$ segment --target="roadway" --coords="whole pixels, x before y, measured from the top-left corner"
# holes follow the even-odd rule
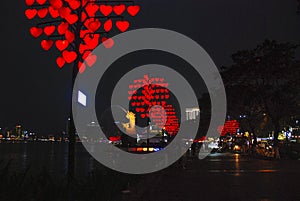
[[[226,153],[215,153],[202,160],[195,158],[187,157],[184,167],[177,163],[162,171],[142,176],[141,181],[136,185],[129,187],[129,191],[124,191],[123,201],[198,201],[202,200],[213,201],[234,201],[238,200],[247,201],[300,201],[300,160],[267,160],[252,158],[246,155]]]

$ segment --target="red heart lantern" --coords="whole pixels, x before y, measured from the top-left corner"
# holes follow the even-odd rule
[[[85,60],[91,53],[91,51],[84,51],[86,52],[82,55],[82,59]]]
[[[89,17],[94,17],[95,16],[97,11],[99,10],[99,6],[95,4],[89,3],[86,7],[85,9]]]
[[[72,11],[71,10],[69,7],[61,7],[59,10],[58,8],[59,14],[62,18],[65,18],[70,15]]]
[[[78,0],[69,0],[68,2],[70,7],[74,10],[78,9],[81,5],[81,2]]]
[[[53,43],[53,41],[51,40],[42,40],[41,43],[41,47],[46,51],[47,51],[52,47]]]
[[[34,4],[35,0],[25,0],[26,5],[28,6],[32,6]]]
[[[40,5],[44,5],[46,2],[46,0],[36,0],[36,2]]]
[[[62,0],[49,0],[51,6],[56,9],[60,9],[63,5],[63,4]]]
[[[85,61],[89,67],[92,67],[95,63],[97,59],[97,56],[92,54],[88,54],[90,55],[85,59]]]
[[[60,35],[61,35],[65,34],[68,29],[69,25],[67,22],[61,22],[63,23],[59,24],[57,30]]]
[[[90,49],[94,49],[98,46],[99,42],[100,35],[98,34],[88,34],[84,39],[84,41],[88,47]]]
[[[69,45],[68,41],[66,40],[57,40],[56,42],[56,46],[58,50],[62,51],[66,49]]]
[[[65,61],[62,57],[58,57],[56,60],[56,62],[59,68],[61,68],[65,65]]]
[[[56,8],[55,10],[51,5],[49,8],[49,12],[52,18],[55,18],[59,17],[59,12]]]
[[[44,27],[44,33],[48,36],[52,35],[54,32],[56,28],[54,25],[50,25],[52,26],[48,26]]]
[[[39,17],[43,19],[44,18],[45,18],[48,13],[48,9],[47,8],[43,8],[39,10],[38,11],[37,13]]]
[[[107,33],[108,32],[112,29],[113,23],[111,19],[108,19],[104,24],[104,29]]]
[[[37,12],[37,10],[35,9],[27,9],[25,12],[25,14],[28,19],[32,19],[36,16]]]
[[[104,47],[108,49],[112,48],[114,44],[114,40],[110,38],[103,37],[102,39],[102,43]]]
[[[100,12],[105,16],[106,16],[110,15],[113,9],[112,6],[108,5],[100,5]]]
[[[42,32],[43,34],[43,29],[41,28],[35,27],[31,27],[30,30],[31,35],[35,38],[39,38],[37,37],[41,36]]]
[[[78,20],[78,16],[75,14],[70,14],[65,17],[65,18],[68,23],[72,25],[73,24],[77,22]]]
[[[80,44],[79,47],[79,53],[82,54],[87,50],[88,50],[88,46],[83,44]],[[83,59],[85,59],[84,57]]]
[[[70,51],[66,50],[64,51],[63,51],[62,55],[64,59],[67,63],[71,63],[75,61],[77,57],[77,53],[74,51]]]
[[[75,34],[72,32],[68,30],[66,30],[65,35],[66,40],[70,43],[72,43],[75,39]]]
[[[136,16],[140,10],[140,6],[136,5],[131,5],[133,6],[128,6],[127,10],[128,14],[132,16]]]
[[[80,62],[78,64],[78,70],[80,74],[81,72],[81,74],[85,71],[86,67],[86,65],[84,63]]]
[[[120,15],[125,11],[126,7],[124,4],[120,4],[122,5],[115,5],[113,8],[113,10],[116,15]]]
[[[122,32],[124,32],[128,29],[130,24],[129,23],[128,21],[117,21],[116,24],[117,28]]]
[[[94,32],[98,30],[100,28],[101,24],[99,20],[97,19],[93,20],[95,21],[89,22],[88,27],[92,32]]]
[[[84,26],[88,29],[89,29],[89,23],[95,20],[93,19],[95,18],[90,18],[86,20],[85,19]],[[81,29],[81,31],[82,31],[82,30]],[[90,30],[88,30],[88,31],[89,31]]]

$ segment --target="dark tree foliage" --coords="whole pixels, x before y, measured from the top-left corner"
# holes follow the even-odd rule
[[[252,50],[242,50],[232,55],[233,65],[224,68],[225,70],[222,74],[226,87],[228,98],[228,112],[234,115],[246,114],[249,121],[250,130],[254,131],[255,127],[259,126],[258,119],[264,114],[271,120],[274,132],[275,144],[277,144],[278,133],[282,128],[281,122],[287,120],[296,115],[299,110],[299,93],[300,85],[299,81],[300,69],[299,61],[295,60],[295,51],[298,46],[288,43],[279,43],[275,41],[266,40]]]

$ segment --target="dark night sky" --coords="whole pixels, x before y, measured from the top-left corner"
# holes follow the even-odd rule
[[[231,62],[230,55],[238,50],[252,48],[267,38],[281,41],[300,42],[300,16],[296,15],[297,0],[178,0],[139,0],[142,9],[139,15],[133,18],[131,29],[138,28],[156,27],[174,30],[189,36],[205,48],[218,66],[227,65]],[[44,134],[50,134],[64,130],[68,114],[70,98],[71,66],[67,66],[62,70],[56,67],[55,59],[59,53],[55,51],[45,52],[40,49],[40,40],[33,39],[29,33],[29,28],[34,25],[33,21],[28,21],[24,15],[25,3],[21,1],[11,0],[9,1],[1,1],[1,19],[0,23],[1,31],[1,65],[0,84],[1,88],[0,109],[0,127],[10,127],[19,123],[32,130]]]

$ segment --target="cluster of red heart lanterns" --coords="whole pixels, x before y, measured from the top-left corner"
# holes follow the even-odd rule
[[[236,120],[227,120],[224,124],[223,126],[219,126],[218,129],[219,134],[220,132],[220,136],[224,136],[229,133],[229,134],[233,135],[237,133],[237,131],[240,127],[240,125],[238,121]]]
[[[75,62],[80,73],[84,72],[87,66],[92,67],[97,60],[97,56],[90,53],[101,43],[107,48],[112,48],[114,45],[114,41],[106,35],[115,28],[120,32],[124,32],[128,30],[130,22],[124,19],[124,15],[135,17],[140,12],[140,6],[135,4],[134,1],[112,1],[82,0],[25,0],[26,5],[30,7],[25,10],[26,17],[30,20],[37,18],[42,19],[44,22],[30,28],[30,33],[35,39],[45,35],[45,37],[41,42],[41,47],[46,51],[50,50],[54,45],[62,53],[56,60],[58,67],[62,68],[65,64],[69,64]]]
[[[151,78],[150,79],[148,75],[144,75],[143,79],[138,79],[134,80],[134,83],[129,85],[128,96],[130,103],[130,107],[134,110],[138,117],[142,118],[142,119],[150,117],[155,124],[159,127],[161,127],[163,123],[165,123],[164,128],[169,134],[173,136],[176,135],[179,129],[179,123],[175,108],[170,103],[170,96],[168,87],[169,83],[164,82],[164,78]],[[157,105],[163,107],[164,111],[159,107],[154,110],[150,112],[151,107]],[[166,119],[166,123],[161,121],[165,119]],[[163,115],[167,115],[166,117]]]

